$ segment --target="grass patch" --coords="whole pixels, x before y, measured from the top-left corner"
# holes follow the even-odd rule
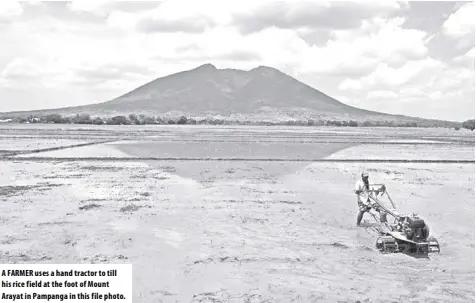
[[[59,187],[63,185],[61,184],[44,183],[40,183],[37,185],[39,185],[38,189],[39,191],[43,191],[50,190],[55,187]]]
[[[96,208],[101,208],[102,206],[98,204],[92,203],[90,204],[84,205],[79,207],[80,210],[90,210]]]
[[[128,204],[130,205],[125,206],[120,209],[121,212],[133,212],[137,211],[142,208],[146,207],[148,208],[152,208],[149,206],[143,206],[132,204]]]
[[[94,198],[90,199],[81,201],[81,203],[86,203],[97,202],[101,202],[106,201],[106,199],[100,198]]]
[[[120,211],[123,212],[134,212],[140,209],[142,207],[132,204],[126,206],[121,208]]]
[[[22,193],[22,192],[30,190],[39,187],[36,185],[29,185],[27,186],[0,186],[0,196],[10,196]]]
[[[46,176],[37,176],[45,179],[60,179],[77,178],[82,178],[87,176],[89,175],[83,174],[72,174],[70,175],[64,175]]]
[[[51,222],[47,222],[39,223],[38,226],[51,225],[62,225],[67,224],[72,222],[66,221],[53,221]]]
[[[393,174],[398,175],[402,175],[404,174],[396,171],[387,170],[383,169],[375,169],[371,168],[367,170],[370,172],[382,172],[386,174]]]
[[[8,252],[7,252],[3,254],[6,258],[7,256],[10,261],[8,261],[12,263],[23,262],[30,262],[32,263],[42,261],[52,260],[53,258],[49,256],[34,257],[26,254],[27,253],[22,253],[13,255]]]
[[[61,184],[43,183],[37,183],[39,184],[31,185],[9,186],[0,186],[0,196],[12,196],[22,194],[22,193],[30,190],[37,189],[41,191],[49,190],[53,188],[54,187],[62,186]]]
[[[102,171],[113,172],[117,172],[123,169],[124,168],[119,167],[103,166],[84,166],[80,169],[95,171]]]

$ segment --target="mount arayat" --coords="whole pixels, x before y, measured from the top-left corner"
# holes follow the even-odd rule
[[[454,122],[395,115],[360,109],[344,104],[317,90],[274,68],[262,66],[247,71],[232,69],[218,69],[211,64],[205,64],[193,69],[180,72],[154,80],[110,101],[89,105],[51,109],[3,113],[13,117],[23,115],[43,115],[55,113],[65,115],[88,114],[92,116],[108,117],[120,115],[139,114],[150,116],[166,116],[173,117],[186,116],[192,118],[203,118],[213,116],[232,120],[261,121],[308,120],[334,120],[347,121],[352,120],[360,122],[393,121],[399,123],[416,122],[420,124],[426,122],[435,126],[453,126]]]

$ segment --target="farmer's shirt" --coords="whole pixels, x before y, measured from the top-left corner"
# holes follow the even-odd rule
[[[356,195],[358,190],[365,191],[366,191],[366,187],[364,181],[360,179],[360,180],[357,181],[355,185],[354,192]],[[362,192],[359,196],[358,194],[358,201],[364,204],[367,204],[371,201],[368,201],[369,197],[368,199],[367,194],[363,193]],[[369,188],[371,188],[370,185]]]

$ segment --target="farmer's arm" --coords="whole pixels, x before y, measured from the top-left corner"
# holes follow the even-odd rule
[[[359,181],[357,181],[354,188],[354,193],[358,195],[360,195],[363,191],[361,185]]]

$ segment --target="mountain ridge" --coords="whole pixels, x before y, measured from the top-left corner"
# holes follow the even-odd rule
[[[86,114],[94,116],[109,116],[135,114],[141,114],[157,116],[165,115],[206,116],[212,115],[234,119],[237,115],[243,118],[275,120],[292,119],[348,120],[365,121],[386,120],[407,122],[412,121],[437,121],[453,123],[452,121],[405,116],[362,109],[345,104],[281,71],[272,67],[261,65],[249,70],[229,69],[231,68],[219,69],[209,62],[188,70],[184,70],[155,79],[113,99],[100,103],[51,109],[5,112],[0,114],[13,116],[17,115],[58,113],[63,115]]]

